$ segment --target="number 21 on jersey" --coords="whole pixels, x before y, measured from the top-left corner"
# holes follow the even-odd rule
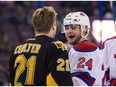
[[[23,85],[19,82],[18,81],[19,78],[26,68],[27,66],[27,71],[25,83],[23,84],[28,84],[29,85],[33,84],[34,75],[36,60],[36,56],[32,56],[27,60],[24,55],[20,55],[16,58],[15,62],[14,67],[15,68],[17,67],[15,74],[16,72],[15,76],[14,85],[17,86],[21,86]],[[19,63],[18,68],[17,65],[17,63],[18,65]]]

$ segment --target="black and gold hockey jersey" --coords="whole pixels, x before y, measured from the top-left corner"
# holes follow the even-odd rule
[[[70,74],[69,62],[68,59],[68,54],[66,46],[61,42],[49,37],[42,35],[41,36],[37,36],[33,38],[29,39],[22,44],[17,46],[14,51],[10,58],[9,62],[10,74],[10,81],[12,86],[26,86],[30,85],[35,86],[69,86],[73,85],[72,82]]]

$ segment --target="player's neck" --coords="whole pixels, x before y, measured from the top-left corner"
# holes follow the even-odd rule
[[[36,36],[39,36],[44,35],[50,37],[51,37],[53,36],[49,33],[36,33],[35,37]]]
[[[54,38],[54,33],[55,31],[52,27],[48,33],[41,33],[35,32],[36,34],[36,36],[44,35],[50,37]]]
[[[81,38],[79,42],[81,42],[87,40],[87,38]]]

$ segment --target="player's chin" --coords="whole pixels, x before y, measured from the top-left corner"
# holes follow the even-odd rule
[[[72,40],[69,39],[68,42],[70,45],[75,45],[74,41],[75,42],[76,41]]]

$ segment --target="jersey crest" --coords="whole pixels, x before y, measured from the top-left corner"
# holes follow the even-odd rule
[[[62,49],[62,51],[67,50],[67,48],[65,44],[60,41],[55,41],[57,42],[53,42],[56,46],[58,49]]]

